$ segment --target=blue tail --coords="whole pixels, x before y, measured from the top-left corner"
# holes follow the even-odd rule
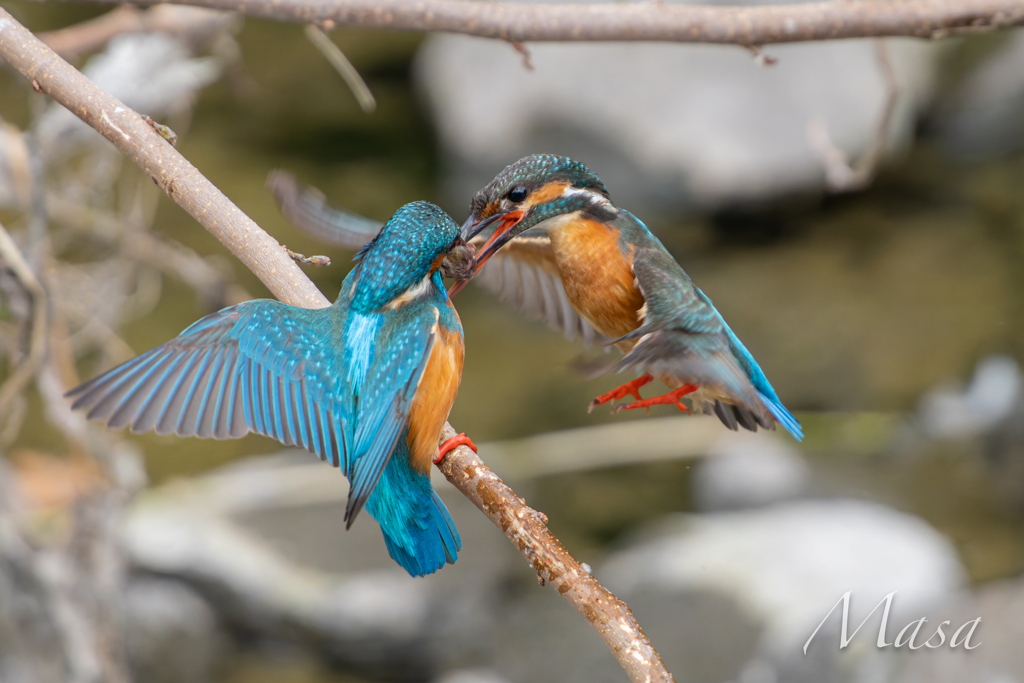
[[[803,434],[801,425],[782,403],[778,396],[754,358],[727,324],[721,314],[715,309],[716,314],[721,322],[728,337],[730,346],[760,397],[777,421],[785,427],[797,441],[802,441]],[[707,296],[700,292],[709,305],[713,305]]]
[[[753,357],[734,333],[726,326],[731,346],[742,364],[759,396],[777,421],[785,427],[798,442],[804,438],[801,425],[782,403],[761,369]]]
[[[396,449],[367,501],[365,510],[380,524],[390,556],[414,577],[434,573],[447,563],[454,564],[462,545],[459,533],[446,507],[431,487],[429,476],[411,469],[405,435],[403,434]]]

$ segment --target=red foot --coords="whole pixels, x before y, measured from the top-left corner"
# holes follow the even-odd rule
[[[598,396],[588,405],[588,412],[592,412],[595,408],[611,401],[615,401],[630,395],[634,396],[639,402],[642,398],[639,392],[639,388],[654,380],[651,375],[647,373],[632,381],[626,383],[604,394]]]
[[[684,385],[663,395],[637,401],[629,404],[617,406],[614,412],[625,410],[631,410],[641,408],[649,408],[654,405],[674,405],[679,408],[682,412],[689,412],[686,406],[680,402],[680,398],[697,390],[700,385]]]
[[[461,445],[467,446],[477,453],[477,448],[471,439],[463,433],[461,433],[443,442],[439,448],[438,455],[433,461],[434,465],[438,463],[447,455],[447,453]]]

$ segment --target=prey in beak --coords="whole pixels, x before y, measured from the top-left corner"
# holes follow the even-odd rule
[[[475,274],[477,267],[475,255],[476,249],[474,245],[467,244],[462,238],[458,238],[449,251],[445,254],[440,267],[442,277],[462,281],[467,281]]]

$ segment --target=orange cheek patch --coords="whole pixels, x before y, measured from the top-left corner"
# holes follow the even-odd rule
[[[546,184],[529,195],[524,204],[522,209],[526,209],[552,201],[560,197],[569,186],[569,182],[559,181]]]

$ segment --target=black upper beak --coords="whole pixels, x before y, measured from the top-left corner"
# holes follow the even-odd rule
[[[468,242],[485,229],[504,216],[504,213],[496,213],[489,217],[478,222],[475,222],[474,216],[470,215],[461,227],[461,233],[464,240]]]

